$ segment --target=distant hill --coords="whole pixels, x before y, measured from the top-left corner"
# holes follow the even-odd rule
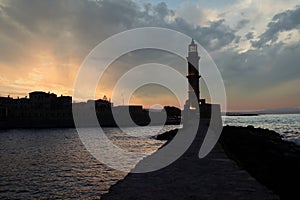
[[[232,112],[222,113],[222,115],[233,116],[253,116],[267,114],[300,114],[300,107],[296,108],[279,108],[269,109],[257,111],[248,111]]]
[[[296,108],[281,108],[269,109],[258,111],[256,112],[259,114],[300,114],[300,107]]]

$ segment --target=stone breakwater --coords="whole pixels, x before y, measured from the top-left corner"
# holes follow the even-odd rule
[[[294,199],[299,195],[300,181],[300,146],[288,141],[282,140],[282,136],[275,132],[267,129],[255,128],[252,126],[242,127],[225,126],[223,130],[220,140],[219,140],[227,155],[237,163],[241,167],[247,171],[260,182],[279,195],[281,199]]]
[[[300,186],[300,146],[288,141],[283,140],[281,135],[271,130],[258,128],[254,128],[253,126],[244,127],[224,126],[219,142],[223,148],[227,156],[248,172],[258,181],[280,196],[281,199],[293,199],[300,194],[298,194],[298,189]],[[177,129],[156,136],[156,139],[169,141],[177,134]]]
[[[237,166],[235,162],[228,158],[220,144],[218,143],[209,155],[202,159],[197,158],[201,142],[201,138],[206,131],[207,127],[201,126],[194,141],[188,149],[180,158],[170,165],[157,171],[138,174],[130,173],[122,180],[110,188],[109,193],[103,195],[101,199],[108,200],[126,199],[130,200],[135,199],[151,199],[155,200],[160,199],[181,199],[231,199],[247,200],[260,199],[278,199],[280,198],[253,178],[244,170]],[[163,135],[170,139],[176,134],[176,130]],[[147,162],[148,157],[137,164],[137,168],[141,162]]]

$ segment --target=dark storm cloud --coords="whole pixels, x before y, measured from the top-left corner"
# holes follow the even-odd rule
[[[233,30],[223,22],[225,22],[225,20],[218,20],[220,21],[211,22],[209,27],[198,27],[198,35],[197,35],[200,40],[200,43],[204,45],[208,50],[216,50],[228,45],[229,44],[234,41],[236,37],[235,34],[234,30]]]
[[[260,49],[255,49],[240,53],[235,49],[226,48],[232,44],[240,42],[243,38],[237,34],[238,30],[243,28],[250,23],[248,19],[240,20],[234,28],[230,27],[224,18],[209,22],[206,26],[192,24],[181,17],[175,17],[175,11],[171,10],[165,3],[140,5],[131,0],[105,0],[101,1],[83,0],[9,0],[0,2],[0,68],[2,74],[7,74],[8,79],[14,80],[8,73],[22,76],[21,71],[26,69],[30,72],[32,68],[30,60],[36,59],[34,56],[44,50],[50,51],[51,55],[62,64],[76,57],[78,66],[87,54],[99,43],[112,35],[132,28],[148,26],[155,26],[173,29],[184,33],[194,38],[205,48],[209,51],[214,52],[213,56],[225,80],[226,86],[230,87],[235,86],[240,88],[240,95],[259,90],[267,90],[281,84],[300,77],[299,64],[300,44],[289,45],[278,43],[278,33],[299,28],[300,22],[300,7],[275,15],[264,33],[260,35],[257,41],[252,41],[253,47],[260,47]],[[140,58],[145,61],[145,53],[147,54],[146,61],[155,60],[167,64],[179,65],[180,70],[186,70],[184,61],[178,61],[168,54],[160,52],[153,53],[149,52],[134,52],[129,59],[123,58],[122,63],[115,66],[121,68],[126,61],[128,66],[139,63]],[[58,65],[58,70],[66,70],[56,79],[63,80],[69,72],[78,70]],[[257,33],[253,30],[245,35],[246,39],[252,40]],[[74,80],[67,86],[71,88]],[[271,45],[264,45],[270,41]],[[17,69],[11,72],[11,68]]]
[[[233,87],[238,87],[243,91],[246,87],[248,92],[266,91],[271,88],[276,87],[281,84],[294,80],[299,79],[300,75],[299,61],[300,49],[300,44],[286,45],[279,43],[272,46],[266,46],[259,50],[257,49],[247,51],[243,53],[239,53],[233,50],[228,50],[219,52],[213,56],[217,65],[220,69],[224,79],[228,88]]]
[[[174,12],[167,7],[166,3],[162,2],[158,4],[154,6],[153,5],[153,9],[160,19],[163,20],[168,16],[171,15],[171,16],[174,15]]]
[[[241,36],[236,36],[234,41],[236,44],[240,42]]]
[[[6,4],[1,6],[0,22],[1,30],[0,49],[10,55],[1,56],[0,59],[15,57],[26,52],[19,52],[23,49],[18,47],[21,43],[30,46],[37,43],[51,49],[56,53],[58,57],[64,58],[70,54],[76,54],[83,55],[98,43],[111,35],[134,27],[155,26],[170,28],[183,32],[193,37],[204,45],[208,50],[215,50],[227,45],[234,41],[235,37],[234,31],[224,24],[224,20],[212,22],[206,27],[195,26],[188,23],[182,18],[177,18],[173,21],[168,21],[167,17],[172,17],[175,13],[164,3],[160,3],[156,5],[148,4],[140,7],[132,1],[128,0],[119,1],[115,0],[98,1],[78,0],[10,0]],[[4,51],[2,47],[6,47]]]
[[[247,40],[250,40],[254,38],[254,33],[252,32],[250,32],[245,35],[245,36]]]
[[[179,31],[188,35],[195,39],[208,50],[216,50],[221,48],[235,41],[236,38],[235,31],[225,24],[224,18],[219,20],[210,22],[208,26],[196,26],[187,22],[186,20],[180,17],[176,17],[173,21],[169,21],[165,18],[174,16],[174,11],[169,9],[165,3],[160,3],[156,5],[144,4],[144,10],[137,16],[143,16],[134,20],[133,26],[137,27],[150,26],[156,26],[160,27],[169,28]]]
[[[269,42],[273,43],[277,41],[278,40],[278,36],[280,32],[287,31],[294,29],[296,29],[300,30],[300,6],[298,6],[293,10],[288,10],[284,12],[277,14],[273,17],[271,22],[268,25],[268,27],[266,31],[261,35],[260,34],[259,40],[255,41],[252,41],[252,46],[258,48],[260,48],[265,45]]]
[[[224,19],[216,21],[211,22],[210,21],[209,26],[199,26],[195,27],[185,21],[184,19],[180,18],[176,18],[174,22],[170,24],[168,24],[168,27],[177,30],[186,34],[189,35],[195,39],[205,48],[209,51],[213,51],[221,48],[233,42],[236,38],[235,31],[225,24],[225,20]]]
[[[238,30],[243,28],[251,21],[247,19],[242,19],[244,20],[241,20],[237,23],[236,28]]]
[[[30,47],[37,45],[50,49],[60,57],[64,58],[73,53],[78,54],[84,54],[99,42],[113,34],[132,27],[131,21],[136,16],[137,8],[135,4],[129,1],[105,1],[101,2],[78,0],[24,0],[10,0],[2,8],[0,23],[1,23],[1,37],[0,44],[10,43],[7,45],[1,45],[2,48],[12,48],[10,55],[16,57],[21,54],[19,44],[26,44]],[[1,21],[5,21],[7,27],[3,27]]]

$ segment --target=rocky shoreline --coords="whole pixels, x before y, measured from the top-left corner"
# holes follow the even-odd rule
[[[224,126],[222,134],[220,140],[219,140],[228,157],[236,161],[238,165],[247,171],[257,180],[279,195],[281,199],[294,199],[299,195],[300,179],[300,146],[288,141],[283,140],[281,135],[273,131],[267,129],[255,128],[252,126],[242,127]]]
[[[219,142],[223,148],[227,156],[236,162],[240,167],[244,169],[257,180],[275,193],[279,195],[281,199],[294,199],[298,194],[298,190],[300,186],[300,146],[288,141],[283,140],[281,135],[271,130],[258,128],[254,128],[253,126],[244,127],[224,126]],[[161,140],[166,140],[170,141],[176,134],[178,130],[176,129],[156,136],[156,139]]]

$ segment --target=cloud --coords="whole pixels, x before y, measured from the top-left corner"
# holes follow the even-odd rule
[[[87,0],[21,0],[10,0],[1,2],[0,9],[0,69],[3,73],[10,72],[7,77],[12,83],[20,76],[30,78],[30,74],[34,69],[49,68],[56,67],[53,74],[53,84],[57,83],[57,80],[66,80],[61,82],[72,88],[73,81],[76,75],[76,71],[86,55],[100,42],[112,35],[135,27],[154,26],[170,28],[183,32],[193,37],[204,45],[208,50],[215,50],[223,47],[235,40],[234,31],[224,24],[224,20],[210,22],[207,26],[195,26],[180,17],[175,17],[175,13],[164,3],[153,5],[149,3],[141,5],[129,0],[120,1],[116,0],[93,1]]]
[[[254,37],[254,33],[252,32],[248,32],[245,36],[246,39],[249,40],[253,39]]]
[[[132,21],[137,15],[137,5],[130,1],[105,1],[69,0],[60,1],[60,0],[12,0],[8,1],[2,1],[0,12],[0,69],[2,74],[6,74],[6,78],[10,81],[4,83],[0,83],[2,93],[12,92],[8,88],[18,90],[16,83],[20,78],[25,79],[32,79],[31,75],[37,68],[41,73],[51,69],[46,75],[43,80],[34,80],[30,85],[22,81],[24,86],[26,85],[28,89],[23,89],[24,94],[34,89],[39,86],[43,89],[48,87],[42,85],[48,85],[49,90],[65,87],[72,88],[76,75],[78,69],[85,56],[100,42],[113,34],[126,30],[132,27]]]
[[[282,43],[278,43],[271,46],[265,46],[260,49],[255,49],[240,53],[237,52],[232,49],[231,50],[219,51],[213,54],[213,58],[218,66],[225,81],[225,85],[229,99],[230,107],[232,108],[247,102],[248,109],[252,106],[267,105],[267,101],[277,102],[281,102],[282,105],[291,106],[286,99],[291,98],[290,101],[294,102],[294,98],[300,99],[299,93],[295,96],[298,86],[293,84],[297,80],[299,80],[300,74],[299,62],[300,48],[300,44],[286,45]],[[289,85],[289,90],[282,91],[275,88],[280,88],[284,85],[286,89]]]
[[[182,32],[194,38],[195,39],[208,50],[213,51],[221,48],[235,41],[235,30],[232,29],[226,24],[224,19],[220,19],[213,21],[209,21],[203,25],[194,24],[182,17],[177,15],[175,11],[171,10],[167,7],[165,3],[154,5],[148,3],[144,5],[144,9],[135,19],[131,26],[135,27],[154,26],[169,28]],[[202,15],[201,13],[198,15]]]
[[[252,46],[258,48],[260,48],[265,45],[271,44],[277,42],[279,33],[282,32],[291,30],[296,29],[300,30],[300,7],[298,6],[293,10],[287,10],[287,11],[276,14],[272,19],[272,21],[268,23],[268,28],[264,33],[259,36],[259,40],[253,41],[252,42]]]
[[[1,60],[12,61],[11,57],[16,58],[20,55],[31,56],[32,52],[27,52],[29,48],[50,49],[55,56],[64,60],[68,55],[75,54],[82,59],[95,45],[113,34],[135,27],[148,26],[157,26],[169,28],[185,32],[199,40],[209,49],[215,49],[223,47],[234,40],[234,31],[224,24],[224,20],[220,20],[211,22],[206,26],[195,26],[179,16],[174,18],[174,11],[168,8],[165,3],[161,3],[154,5],[148,3],[141,7],[135,2],[128,0],[119,1],[115,0],[96,1],[82,0],[21,0],[9,0],[5,5],[1,5],[0,19],[1,33],[1,38],[0,42],[2,55]],[[215,40],[213,46],[211,40]],[[26,48],[22,50],[25,45]]]
[[[276,87],[284,84],[285,89],[299,77],[298,57],[300,53],[299,44],[295,42],[295,34],[289,31],[299,30],[300,20],[300,7],[295,7],[295,1],[278,1],[274,9],[270,7],[271,0],[263,1],[252,0],[230,1],[232,5],[215,5],[215,10],[213,1],[209,2],[209,8],[205,7],[206,1],[197,1],[197,3],[182,3],[177,7],[172,5],[172,9],[165,3],[152,4],[148,3],[141,4],[131,0],[62,0],[2,0],[0,4],[0,64],[1,78],[0,87],[1,93],[5,95],[11,91],[24,94],[39,87],[46,90],[65,91],[70,96],[77,71],[81,63],[87,54],[99,43],[112,35],[132,28],[150,26],[155,26],[168,28],[182,32],[192,37],[213,54],[214,59],[222,72],[232,102],[238,103],[235,98],[247,97],[253,101],[255,95],[258,90],[262,96],[265,91],[276,91]],[[119,73],[126,71],[133,65],[137,64],[142,60],[150,61],[154,59],[165,64],[185,66],[185,61],[178,61],[168,54],[147,51],[143,53],[135,52],[130,57],[123,57],[111,67],[116,71],[120,69]],[[291,42],[287,44],[281,38],[282,32],[288,32],[287,37],[291,38]],[[280,98],[282,92],[278,90],[278,94],[271,96]]]
[[[180,18],[176,18],[174,22],[170,24],[169,23],[169,27],[175,30],[185,33],[189,35],[195,39],[205,48],[209,51],[213,51],[219,49],[226,46],[234,41],[236,36],[235,35],[235,31],[225,24],[225,20],[223,19],[216,21],[211,22],[210,21],[209,26],[199,26],[195,27],[195,28],[185,21],[184,19]]]
[[[238,30],[243,28],[251,21],[247,19],[243,19],[241,20],[237,23],[236,28]]]
[[[209,8],[205,7],[206,2],[201,2],[186,1],[182,1],[182,2],[176,9],[175,16],[179,18],[181,18],[185,20],[189,23],[197,26],[206,26],[211,21],[216,21],[220,19],[219,17],[219,13],[214,9]]]

